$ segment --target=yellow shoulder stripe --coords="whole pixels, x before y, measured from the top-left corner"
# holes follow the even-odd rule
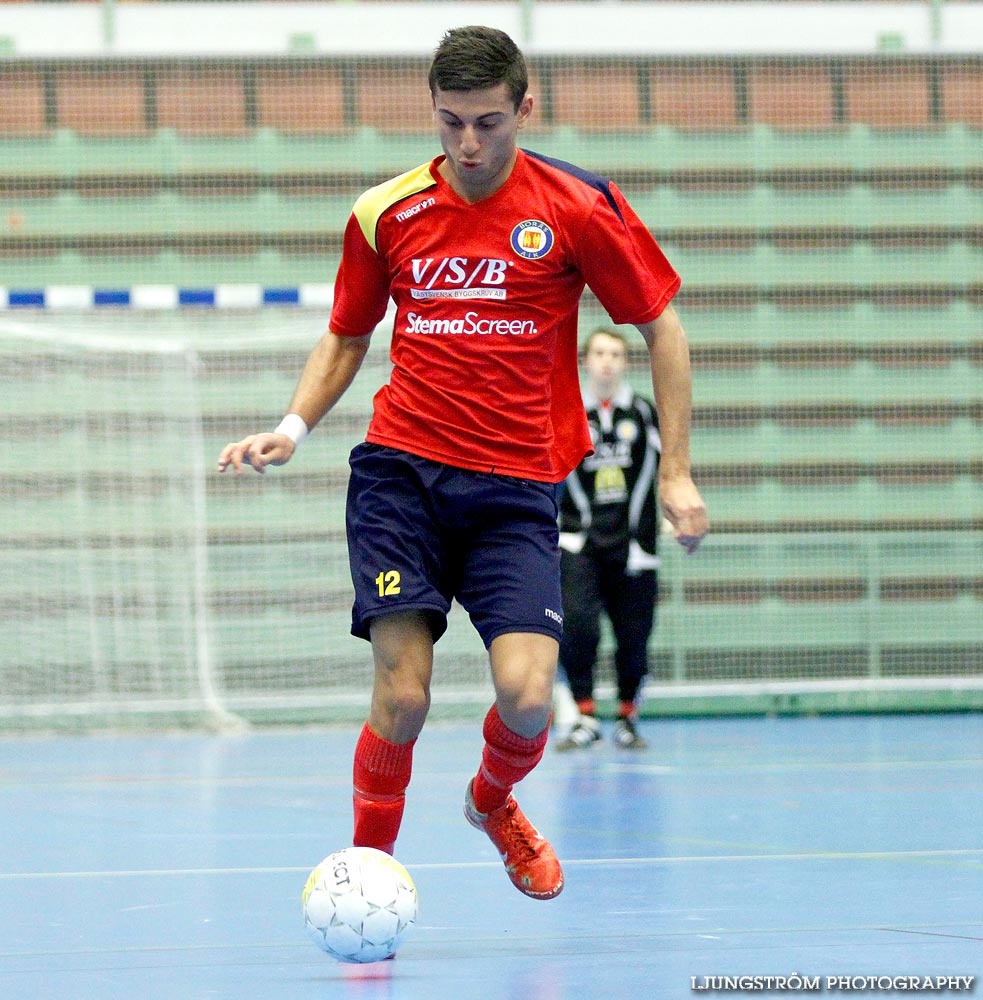
[[[378,221],[383,212],[395,203],[436,185],[430,171],[430,164],[426,163],[364,192],[357,200],[353,208],[353,212],[369,245],[376,251],[376,229]]]

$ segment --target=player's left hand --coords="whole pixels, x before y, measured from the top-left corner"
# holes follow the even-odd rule
[[[659,487],[659,496],[663,514],[672,525],[677,542],[690,554],[695,552],[710,529],[706,507],[692,479],[688,478],[660,480]]]

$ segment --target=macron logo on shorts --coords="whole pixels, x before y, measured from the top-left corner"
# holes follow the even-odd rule
[[[555,621],[562,626],[563,622],[562,616],[555,611],[549,608],[545,608],[545,615],[549,618]]]

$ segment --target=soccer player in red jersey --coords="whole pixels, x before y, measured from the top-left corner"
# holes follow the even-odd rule
[[[328,331],[312,351],[281,426],[225,446],[218,469],[283,465],[354,380],[391,296],[396,305],[391,378],[377,393],[366,440],[352,451],[347,520],[350,561],[355,593],[352,633],[371,641],[375,671],[369,715],[354,754],[354,844],[393,852],[411,776],[413,747],[428,714],[434,645],[443,633],[452,598],[461,602],[489,652],[495,700],[484,721],[482,762],[465,793],[465,817],[495,843],[515,887],[532,898],[551,899],[563,889],[563,873],[554,851],[518,808],[511,789],[538,764],[546,746],[562,622],[555,488],[591,449],[577,369],[577,304],[587,284],[616,323],[636,325],[648,346],[663,447],[658,480],[662,508],[686,550],[693,552],[709,529],[705,507],[690,474],[691,374],[686,336],[670,302],[681,280],[614,184],[573,166],[518,148],[517,133],[533,109],[523,56],[506,33],[474,25],[448,31],[435,52],[429,78],[435,123],[444,154],[364,193],[356,202],[347,226]]]

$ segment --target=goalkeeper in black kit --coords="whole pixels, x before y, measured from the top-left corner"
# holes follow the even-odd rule
[[[634,392],[626,380],[627,342],[618,331],[604,328],[594,331],[586,343],[583,363],[587,378],[583,397],[595,450],[566,479],[559,506],[564,627],[559,659],[580,714],[567,735],[555,746],[562,751],[589,748],[603,737],[595,712],[594,679],[602,612],[609,618],[614,636],[619,706],[612,737],[616,747],[639,750],[647,745],[637,729],[637,702],[640,686],[648,668],[648,643],[654,623],[657,594],[657,540],[659,520],[655,498],[660,447],[658,421],[654,405]]]

